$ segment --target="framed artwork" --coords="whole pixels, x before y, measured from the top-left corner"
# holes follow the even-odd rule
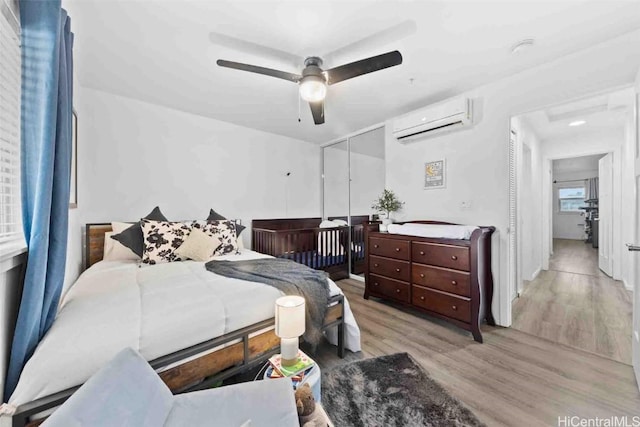
[[[70,190],[69,209],[77,208],[77,183],[78,179],[77,172],[77,139],[78,135],[77,128],[78,130],[77,121],[77,112],[73,108],[72,115],[72,154],[71,165]]]
[[[426,162],[424,166],[424,189],[441,189],[446,187],[446,160],[442,158],[441,160]]]

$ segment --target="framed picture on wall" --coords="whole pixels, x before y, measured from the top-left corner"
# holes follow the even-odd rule
[[[77,112],[73,108],[72,115],[72,153],[71,166],[70,187],[69,209],[77,208],[77,150]]]
[[[426,162],[424,166],[424,189],[441,189],[446,187],[446,159],[442,159],[440,160]]]

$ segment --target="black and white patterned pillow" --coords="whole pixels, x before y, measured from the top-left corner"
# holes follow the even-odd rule
[[[141,224],[144,240],[144,250],[142,258],[142,262],[146,264],[153,264],[180,261],[182,260],[175,252],[182,244],[191,231],[192,227],[191,223],[160,221],[149,220],[142,218]]]
[[[218,238],[222,242],[214,252],[212,256],[216,256],[228,254],[238,254],[239,250],[237,240],[235,221],[229,220],[219,220],[215,221],[193,221],[193,228],[197,228],[210,235]]]

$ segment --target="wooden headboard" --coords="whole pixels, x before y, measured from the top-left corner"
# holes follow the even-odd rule
[[[91,224],[86,224],[85,261],[85,270],[103,259],[105,233],[112,231],[111,223],[95,223]]]

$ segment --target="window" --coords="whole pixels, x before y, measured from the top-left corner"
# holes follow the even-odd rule
[[[8,243],[15,243],[23,239],[21,219],[20,192],[20,118],[21,96],[21,57],[20,40],[18,20],[6,2],[0,2],[0,170],[0,245]]]
[[[585,195],[586,191],[584,186],[578,187],[558,188],[559,210],[561,212],[583,212],[580,207],[584,206]]]

